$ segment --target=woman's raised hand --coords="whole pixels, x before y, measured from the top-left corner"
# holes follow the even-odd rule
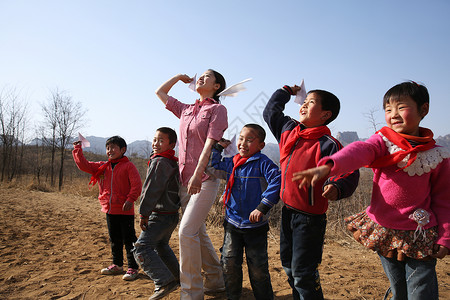
[[[179,80],[183,82],[184,83],[191,83],[193,79],[194,78],[192,78],[185,74],[179,74],[178,77],[179,75]]]
[[[165,106],[167,102],[169,97],[169,95],[168,94],[171,88],[179,81],[181,81],[185,83],[189,83],[192,82],[193,78],[190,78],[188,75],[184,74],[179,74],[175,76],[174,76],[170,79],[161,85],[155,92],[158,97],[163,103]]]

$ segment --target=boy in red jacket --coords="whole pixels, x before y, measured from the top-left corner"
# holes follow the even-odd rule
[[[337,117],[340,107],[339,99],[330,92],[322,90],[309,91],[305,100],[300,109],[300,119],[297,121],[283,113],[286,104],[301,88],[297,86],[285,86],[273,94],[264,110],[264,118],[279,144],[280,152],[281,183],[280,196],[283,202],[280,238],[280,254],[282,265],[288,276],[288,281],[292,288],[294,299],[323,299],[323,294],[320,282],[318,268],[321,262],[327,220],[326,213],[328,206],[328,200],[335,200],[349,197],[357,187],[360,173],[357,171],[337,177],[331,177],[316,184],[314,188],[298,188],[298,183],[292,181],[292,173],[315,167],[321,158],[336,152],[342,148],[341,144],[331,136],[331,132],[326,125]]]
[[[92,175],[90,184],[99,183],[99,200],[102,207],[102,211],[106,213],[106,218],[111,245],[111,249],[113,258],[113,263],[108,267],[101,270],[101,274],[106,275],[114,275],[123,273],[123,246],[125,245],[128,263],[128,269],[126,273],[123,277],[123,280],[134,280],[138,275],[138,266],[131,251],[133,248],[133,243],[137,240],[134,227],[134,202],[140,195],[142,184],[140,176],[137,169],[133,163],[129,161],[125,154],[127,147],[125,140],[118,136],[113,136],[106,141],[106,153],[108,161],[93,162],[87,161],[83,154],[80,141],[74,142],[74,149],[72,153],[76,164],[79,169]]]

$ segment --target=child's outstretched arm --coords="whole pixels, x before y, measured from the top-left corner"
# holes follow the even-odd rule
[[[167,81],[160,86],[155,92],[158,97],[163,102],[165,106],[169,97],[168,93],[173,86],[179,81],[181,81],[185,83],[189,83],[192,82],[193,78],[190,78],[188,75],[184,74],[178,74]]]
[[[80,170],[90,174],[95,174],[100,166],[104,164],[106,162],[99,161],[101,162],[91,162],[86,159],[83,154],[83,152],[80,141],[78,141],[73,143],[74,147],[72,154],[75,162],[77,166]]]
[[[313,186],[314,186],[316,182],[328,176],[331,170],[333,165],[332,162],[328,162],[327,164],[317,167],[294,173],[293,174],[292,181],[300,181],[299,186],[300,189],[304,186],[308,187],[312,185]]]

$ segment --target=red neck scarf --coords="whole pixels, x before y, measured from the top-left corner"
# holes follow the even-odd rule
[[[330,129],[326,126],[321,126],[309,128],[302,129],[300,124],[292,130],[283,146],[280,150],[280,164],[289,156],[292,149],[298,140],[299,138],[308,139],[317,139],[325,135],[331,135]]]
[[[104,164],[100,166],[96,173],[92,175],[89,184],[90,185],[94,186],[100,178],[101,175],[103,174],[107,167],[113,163],[129,162],[128,161],[130,160],[125,156],[123,156],[123,157],[119,159],[109,160]]]
[[[156,153],[151,156],[149,161],[148,162],[148,167],[150,164],[151,159],[152,159],[159,156],[162,157],[164,157],[177,162],[178,160],[178,159],[175,155],[175,151],[172,149],[170,149],[163,152],[156,154]]]
[[[410,154],[407,165],[403,169],[411,165],[415,161],[417,157],[417,153],[428,150],[433,148],[435,144],[435,140],[433,138],[433,132],[427,128],[423,128],[419,127],[419,137],[407,135],[395,132],[395,131],[387,127],[383,127],[383,128],[376,132],[382,134],[390,141],[405,151],[398,151],[380,158],[376,159],[369,167],[374,168],[380,168],[396,164],[401,161],[409,154]],[[409,140],[414,141],[421,144],[414,147],[407,141]]]
[[[246,161],[251,157],[243,157],[239,154],[236,154],[233,158],[233,163],[234,165],[230,176],[228,180],[223,198],[224,206],[225,207],[231,195],[231,190],[234,183],[234,178],[235,170],[240,166],[246,163]]]

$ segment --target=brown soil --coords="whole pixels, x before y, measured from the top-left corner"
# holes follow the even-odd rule
[[[110,251],[104,214],[100,212],[98,201],[94,198],[54,193],[48,193],[0,186],[0,224],[1,232],[0,257],[0,266],[2,270],[0,277],[0,299],[147,299],[153,291],[153,282],[142,271],[138,279],[132,282],[124,282],[120,276],[101,276],[98,270],[110,264]],[[320,269],[323,288],[326,299],[382,299],[388,284],[377,256],[351,240],[333,241],[329,238],[325,246],[322,265]],[[292,299],[291,291],[280,263],[278,234],[271,231],[269,239],[270,272],[276,299]],[[450,299],[450,259],[438,260],[437,267],[441,299]],[[223,236],[221,228],[209,228],[210,236],[216,248],[220,248]],[[243,299],[253,299],[246,269],[244,267]],[[214,295],[206,295],[205,299],[226,299],[225,293]],[[172,242],[175,253],[178,253],[178,237],[174,232]],[[179,289],[171,294],[167,299],[179,299]]]

